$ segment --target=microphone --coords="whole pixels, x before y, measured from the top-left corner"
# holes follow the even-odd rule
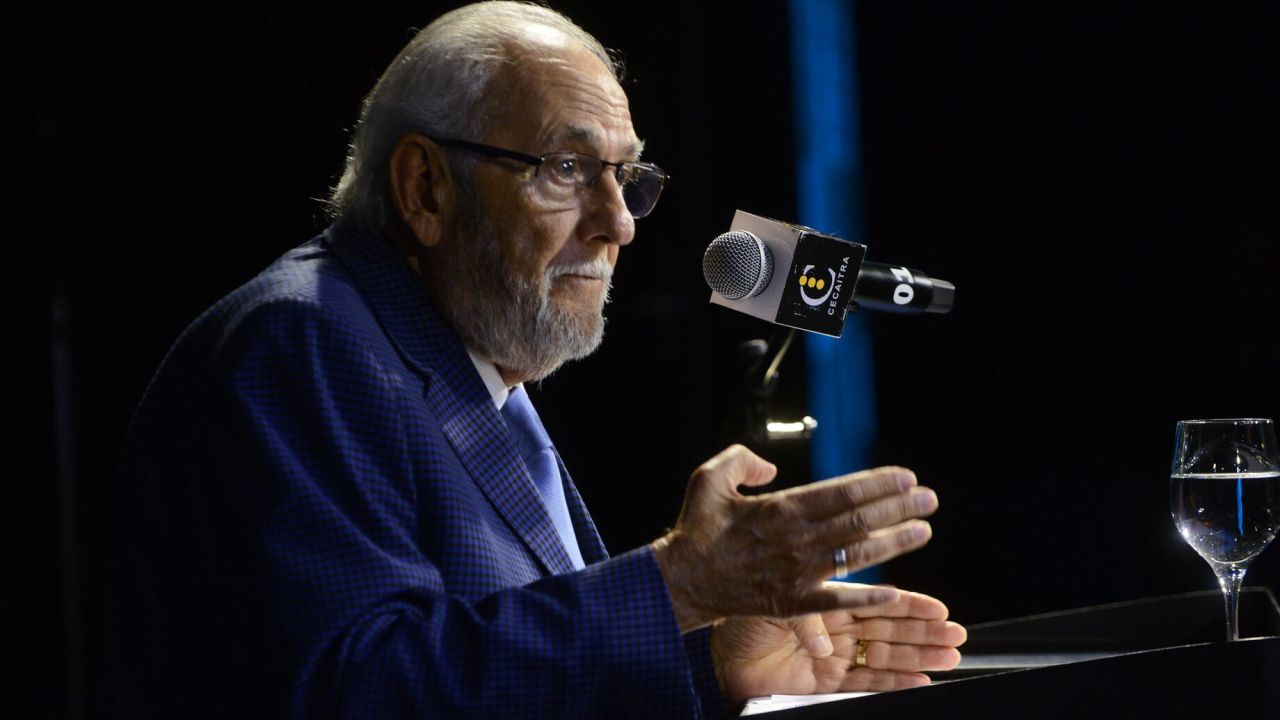
[[[781,325],[832,336],[840,337],[848,310],[867,309],[909,314],[940,314],[949,312],[954,302],[954,285],[913,269],[864,261],[866,245],[824,235],[810,228],[760,217],[738,210],[729,231],[717,237],[706,249],[703,261],[704,278],[712,291],[711,302]]]

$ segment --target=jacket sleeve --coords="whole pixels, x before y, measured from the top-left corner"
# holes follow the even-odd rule
[[[230,618],[223,638],[245,699],[261,704],[244,715],[363,718],[434,717],[698,717],[701,711],[687,655],[655,560],[648,549],[636,550],[571,574],[549,577],[469,602],[450,594],[439,571],[420,549],[421,528],[439,508],[419,508],[409,450],[414,441],[406,396],[405,378],[369,340],[370,329],[314,304],[278,300],[246,311],[217,341],[207,370],[206,421],[191,456],[193,520],[201,526],[201,570],[212,578],[218,612]]]

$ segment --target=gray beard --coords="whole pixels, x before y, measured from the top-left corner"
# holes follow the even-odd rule
[[[516,251],[507,247],[484,215],[463,210],[457,233],[431,254],[427,269],[438,309],[470,349],[511,374],[536,380],[549,376],[565,362],[589,356],[603,340],[605,322],[602,309],[609,299],[611,268],[605,263],[568,267],[551,265],[541,277],[521,277],[509,259]],[[551,301],[550,290],[554,278],[567,272],[603,275],[605,285],[598,308],[592,313],[569,313]]]

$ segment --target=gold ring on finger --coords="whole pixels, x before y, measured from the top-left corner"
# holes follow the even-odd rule
[[[860,639],[857,644],[856,652],[854,661],[855,667],[867,667],[867,652],[869,641],[865,639]]]

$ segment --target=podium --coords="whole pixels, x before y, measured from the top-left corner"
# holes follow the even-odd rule
[[[1222,595],[1214,590],[1110,604],[971,626],[961,666],[951,672],[931,673],[934,685],[767,713],[761,717],[776,720],[806,719],[900,720],[937,717],[1024,718],[1141,717],[1219,717],[1280,718],[1280,606],[1267,588],[1245,588],[1240,595],[1240,634],[1247,639],[1227,644]]]

